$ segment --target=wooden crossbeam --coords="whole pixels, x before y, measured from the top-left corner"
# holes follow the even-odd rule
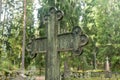
[[[58,35],[58,42],[57,51],[68,51],[77,50],[81,48],[81,46],[85,45],[86,44],[88,39],[87,40],[87,36],[78,32],[79,33],[75,34],[72,32],[71,33],[67,33],[61,34]],[[47,49],[47,37],[42,37],[40,38],[34,39],[33,41],[28,44],[29,49],[32,55],[36,54],[37,53],[46,53]],[[81,27],[76,27],[79,28]]]

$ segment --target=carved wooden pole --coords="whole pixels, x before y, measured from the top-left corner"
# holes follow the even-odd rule
[[[48,40],[47,38],[47,45],[48,43],[47,47],[46,62],[46,76],[45,74],[46,78],[45,76],[46,79],[44,80],[59,80],[60,79],[59,76],[59,63],[58,56],[57,52],[58,54],[57,49],[57,41],[58,43],[57,36],[58,31],[57,33],[58,27],[55,25],[57,25],[56,12],[55,8],[52,9],[52,7],[50,11],[50,16],[48,18],[48,28],[47,26],[48,30],[47,35]]]

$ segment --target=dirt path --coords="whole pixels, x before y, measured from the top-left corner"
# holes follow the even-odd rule
[[[35,80],[45,80],[45,76],[36,76]]]

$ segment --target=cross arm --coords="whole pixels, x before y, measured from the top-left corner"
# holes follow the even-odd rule
[[[86,43],[87,45],[88,40],[86,35],[82,34],[80,27],[76,26],[78,27],[74,27],[71,33],[69,33],[59,34],[57,40],[58,38],[58,43],[57,48],[58,52],[61,51],[77,51],[81,50],[81,47],[85,45]],[[46,53],[47,49],[47,45],[50,45],[48,44],[47,43],[47,37],[40,37],[42,38],[37,38],[33,40],[33,41],[29,43],[27,47],[28,47],[28,51],[33,55],[37,53]]]

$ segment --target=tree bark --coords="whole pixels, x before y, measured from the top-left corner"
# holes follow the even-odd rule
[[[25,65],[24,67],[25,62],[24,64],[25,60],[25,44],[26,40],[25,42],[26,38],[26,0],[24,0],[24,16],[23,20],[24,18],[23,23],[23,38],[22,51],[22,68],[24,71]]]
[[[68,79],[70,76],[70,72],[68,63],[68,59],[67,58],[64,62],[64,73],[63,80]]]
[[[93,52],[93,69],[97,69],[96,57],[96,52]]]
[[[2,0],[0,0],[0,24],[1,22],[1,18],[2,6]]]

